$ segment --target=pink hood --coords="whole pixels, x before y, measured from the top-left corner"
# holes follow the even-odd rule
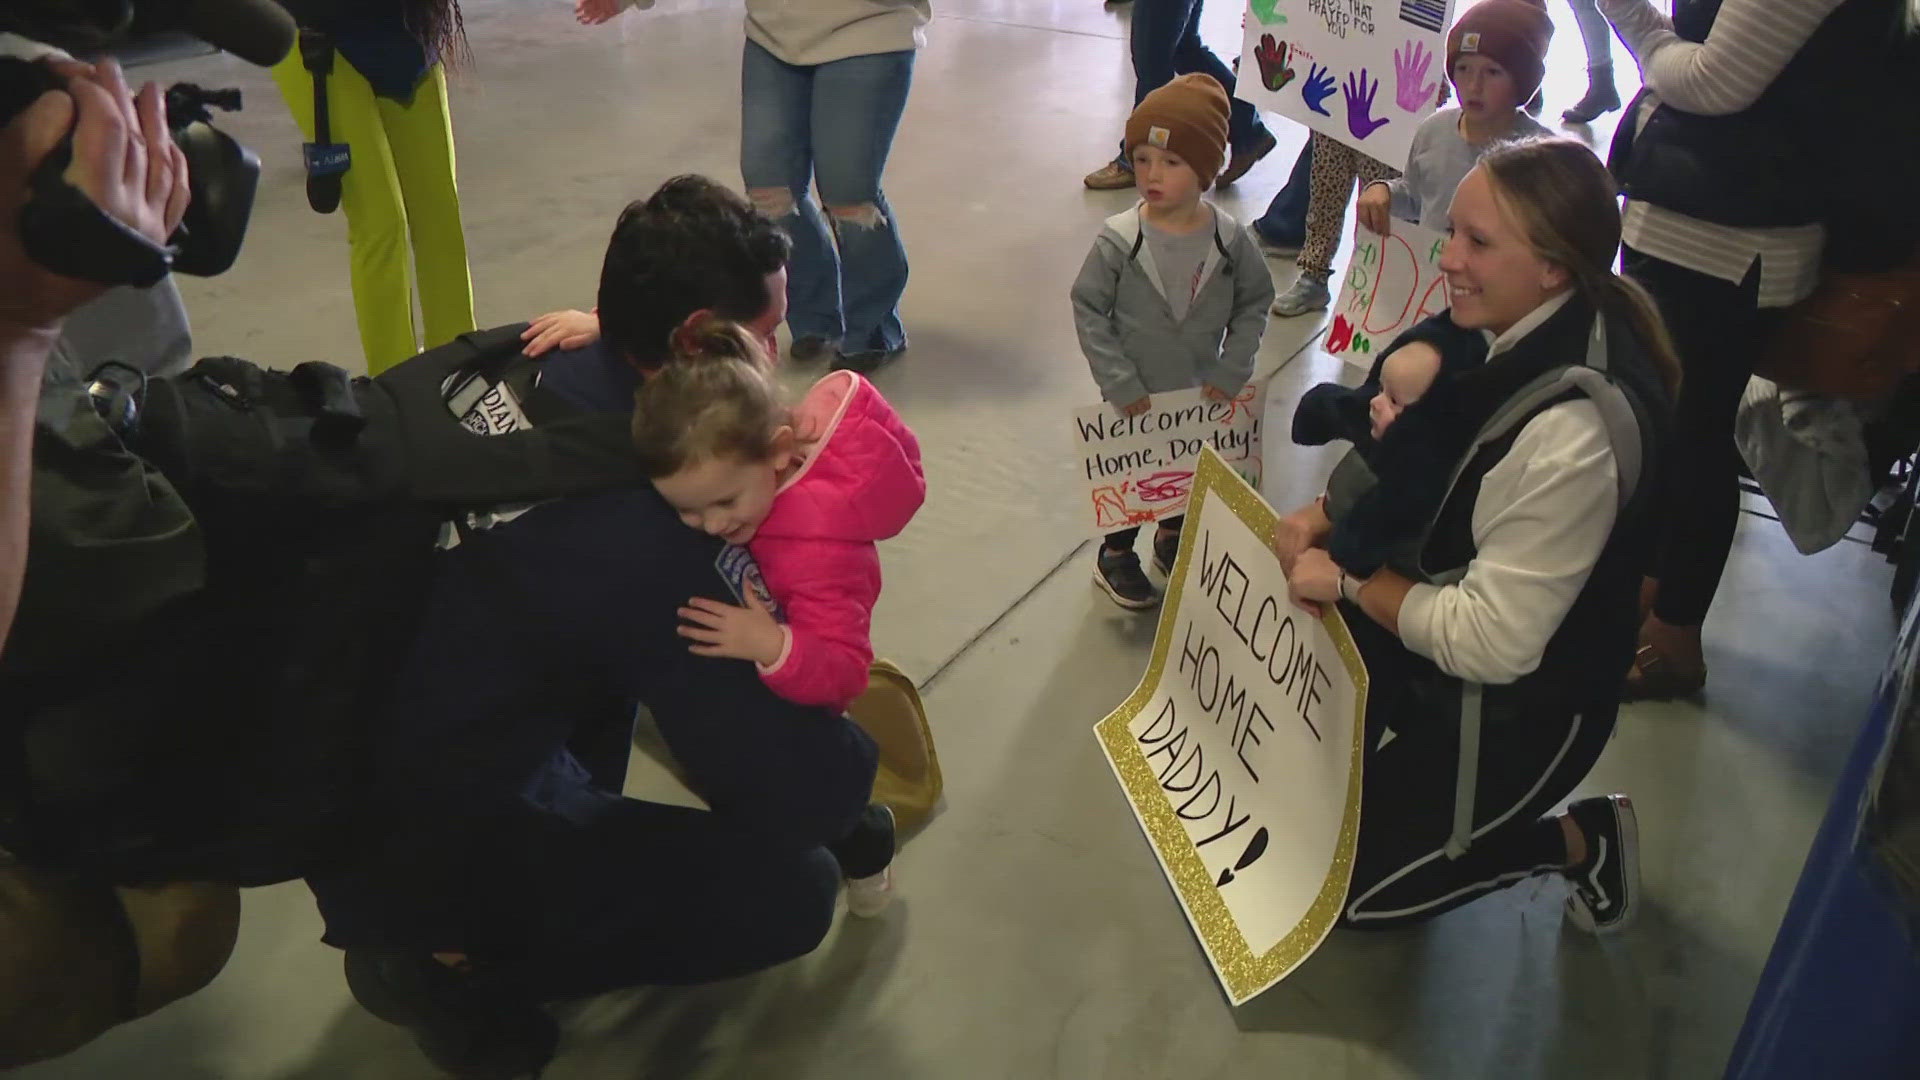
[[[902,531],[924,502],[926,486],[917,439],[871,382],[855,372],[833,372],[815,384],[795,413],[820,424],[821,435],[801,469],[783,484],[771,512],[758,531],[760,537],[807,538],[875,543],[892,537]]]

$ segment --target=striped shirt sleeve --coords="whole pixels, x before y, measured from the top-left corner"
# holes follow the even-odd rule
[[[1673,31],[1670,19],[1647,0],[1599,0],[1599,5],[1641,67],[1643,80],[1661,100],[1681,110],[1701,115],[1731,115],[1751,106],[1842,0],[1725,0],[1704,43],[1686,42]]]

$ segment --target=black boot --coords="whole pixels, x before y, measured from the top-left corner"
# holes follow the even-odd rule
[[[550,1015],[487,971],[455,970],[426,953],[357,949],[347,951],[345,967],[348,984],[355,999],[374,1016],[410,1030],[425,1056],[440,1069],[462,1080],[517,1080],[538,1076],[554,1055],[559,1040],[558,1025]]]
[[[1589,67],[1589,86],[1585,96],[1579,102],[1562,112],[1563,119],[1572,123],[1587,124],[1606,113],[1619,109],[1622,104],[1614,84],[1612,64]]]

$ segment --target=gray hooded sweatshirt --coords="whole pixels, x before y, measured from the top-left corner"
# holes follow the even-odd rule
[[[1119,407],[1147,396],[1208,385],[1228,394],[1238,393],[1250,378],[1275,291],[1265,258],[1248,230],[1215,206],[1214,243],[1201,269],[1199,285],[1184,318],[1176,320],[1142,229],[1140,206],[1109,218],[1086,260],[1071,293],[1078,339],[1105,400]]]

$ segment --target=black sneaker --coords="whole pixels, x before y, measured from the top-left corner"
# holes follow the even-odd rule
[[[1584,864],[1563,871],[1575,888],[1566,903],[1568,917],[1580,928],[1594,934],[1618,931],[1631,923],[1641,886],[1636,816],[1630,800],[1622,794],[1578,800],[1568,807],[1568,812],[1587,839],[1588,855]]]
[[[1142,569],[1138,555],[1132,551],[1118,552],[1108,551],[1103,544],[1098,556],[1094,580],[1115,603],[1130,610],[1142,610],[1153,608],[1160,597]]]
[[[827,357],[833,350],[833,344],[828,338],[818,335],[804,335],[794,339],[790,348],[789,355],[793,361],[802,363],[813,362]]]
[[[1177,560],[1182,532],[1178,530],[1157,529],[1153,541],[1153,555],[1151,564],[1154,572],[1164,578],[1169,577]]]
[[[514,1080],[538,1076],[554,1056],[559,1040],[558,1024],[545,1011],[506,987],[491,973],[452,969],[426,953],[358,949],[346,952],[346,980],[355,999],[374,1016],[410,1030],[425,1056],[438,1068],[462,1080]]]

